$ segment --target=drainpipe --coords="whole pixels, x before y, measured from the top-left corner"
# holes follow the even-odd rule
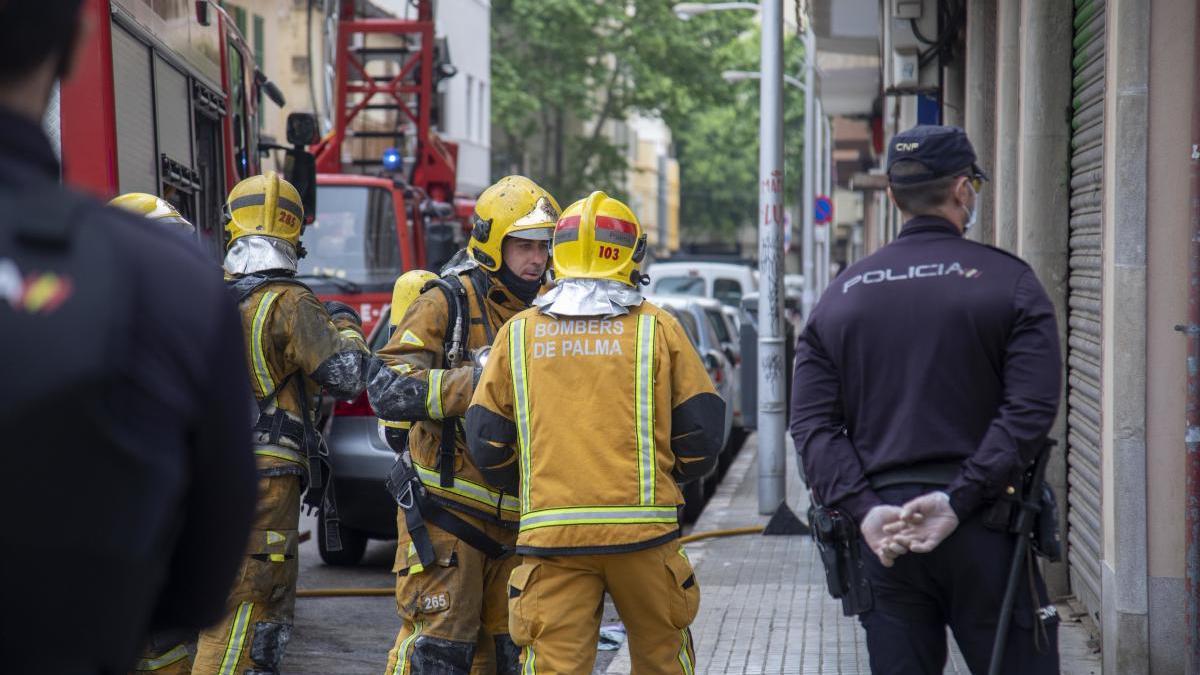
[[[1190,188],[1191,208],[1191,254],[1189,262],[1188,307],[1188,326],[1179,328],[1186,331],[1188,342],[1185,447],[1186,451],[1186,497],[1185,502],[1186,534],[1185,572],[1187,597],[1186,614],[1187,620],[1186,673],[1200,673],[1200,86],[1193,77],[1191,176]],[[1200,11],[1196,16],[1193,74],[1200,74]]]

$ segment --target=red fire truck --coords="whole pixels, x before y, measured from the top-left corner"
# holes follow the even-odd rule
[[[359,310],[368,334],[391,299],[392,282],[405,271],[420,268],[436,270],[464,243],[465,229],[474,202],[455,199],[457,146],[440,139],[436,133],[435,95],[439,81],[454,74],[445,42],[436,40],[432,0],[418,0],[411,18],[365,17],[363,3],[347,0],[328,4],[331,14],[325,17],[329,80],[329,131],[313,149],[317,170],[317,214],[305,235],[306,257],[300,261],[301,278],[325,299],[338,299]]]
[[[58,107],[50,109],[50,128],[58,129],[66,181],[106,199],[119,193],[138,191],[161,195],[173,203],[196,226],[203,245],[218,259],[223,255],[221,214],[224,197],[237,181],[259,172],[258,104],[260,91],[280,105],[284,102],[278,90],[256,67],[251,49],[228,14],[217,3],[206,0],[85,0],[85,7],[95,27],[80,56],[75,74],[61,85]]]

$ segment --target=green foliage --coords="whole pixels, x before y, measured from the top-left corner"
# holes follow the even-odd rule
[[[492,4],[492,101],[494,174],[523,171],[538,179],[566,202],[595,189],[607,189],[619,193],[627,166],[626,147],[615,147],[605,133],[607,126],[636,112],[663,114],[669,120],[670,112],[712,99],[712,92],[725,87],[715,53],[748,27],[751,17],[734,14],[703,16],[685,23],[673,16],[669,0],[494,0]]]
[[[606,127],[635,113],[660,115],[672,130],[681,167],[681,227],[731,233],[740,224],[753,222],[757,211],[758,91],[756,82],[726,83],[720,72],[731,69],[758,70],[758,39],[752,12],[713,12],[682,22],[670,11],[675,0],[492,0],[492,136],[493,175],[521,172],[539,181],[565,205],[597,188],[622,196],[629,149],[612,141]],[[799,91],[787,91],[786,140],[798,139],[803,105]],[[800,74],[797,46],[787,44],[785,72]],[[792,165],[801,152],[798,143],[788,149],[787,191],[796,184]]]
[[[669,120],[674,135],[681,174],[680,227],[731,240],[738,225],[755,224],[758,210],[759,106],[758,79],[724,84],[714,102],[696,106]],[[804,96],[798,88],[784,85],[784,196],[786,205],[792,206],[798,201],[802,168]],[[723,46],[718,54],[723,70],[759,71],[759,35],[756,31]],[[793,36],[784,36],[784,73],[803,78],[803,44]]]

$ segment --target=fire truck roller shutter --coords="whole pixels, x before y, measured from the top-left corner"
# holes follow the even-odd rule
[[[161,191],[158,182],[158,164],[154,135],[148,131],[154,129],[154,108],[150,49],[115,21],[112,26],[112,50],[117,128],[119,192],[142,192],[157,194]]]

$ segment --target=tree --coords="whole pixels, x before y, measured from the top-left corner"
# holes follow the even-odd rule
[[[672,130],[681,169],[681,226],[685,233],[702,230],[731,237],[739,225],[754,222],[757,211],[758,93],[757,82],[726,83],[720,73],[729,69],[758,70],[758,33],[753,12],[711,12],[683,22],[673,15],[670,0],[492,0],[492,70],[493,174],[526,173],[545,186],[565,204],[596,188],[622,197],[628,149],[610,140],[605,127],[636,113],[659,115]],[[793,193],[799,166],[803,96],[791,89],[785,97],[785,177],[788,193]],[[799,74],[801,59],[799,41],[789,37],[785,42],[785,73]]]
[[[566,202],[596,188],[620,194],[627,165],[626,148],[617,146],[604,135],[608,124],[627,119],[632,112],[661,114],[670,126],[676,111],[715,101],[715,92],[728,86],[721,79],[717,51],[752,24],[748,15],[702,16],[686,23],[673,16],[668,0],[494,0],[492,6],[492,119],[498,133],[493,138],[494,173],[528,172]]]
[[[732,239],[738,227],[754,223],[758,207],[759,93],[758,79],[733,83],[723,83],[715,101],[683,111],[669,120],[675,140],[681,175],[680,227],[712,237]],[[785,205],[792,206],[798,201],[803,152],[804,95],[799,89],[784,85],[784,145]],[[722,46],[718,55],[726,70],[758,71],[760,58],[759,32],[755,31]],[[801,40],[787,35],[784,44],[784,72],[796,76],[803,71],[803,52]]]

